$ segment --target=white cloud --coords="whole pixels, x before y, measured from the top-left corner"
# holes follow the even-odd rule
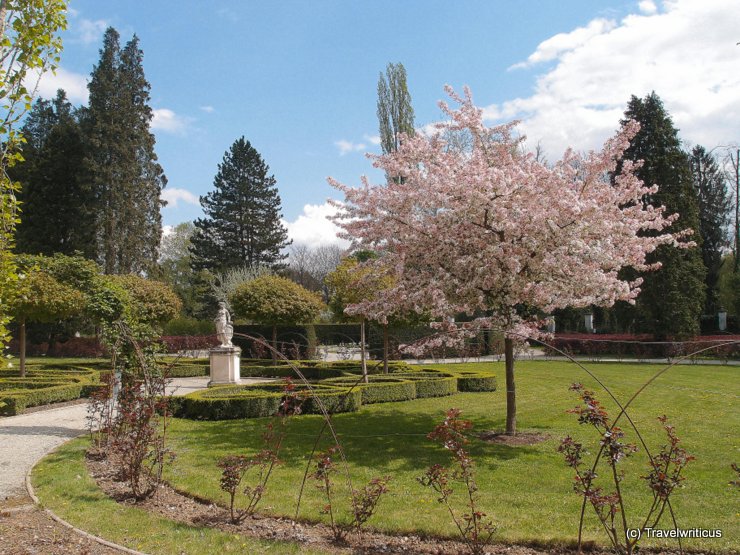
[[[615,27],[615,21],[604,19],[593,19],[586,27],[580,27],[570,32],[558,34],[544,41],[537,47],[536,51],[529,56],[526,61],[513,65],[508,69],[514,69],[527,67],[535,64],[553,60],[564,53],[572,50],[585,44],[594,37],[609,31]]]
[[[366,149],[366,143],[354,143],[350,141],[344,140],[339,140],[334,143],[339,150],[340,157],[349,153],[354,152],[360,152]]]
[[[553,57],[556,66],[538,76],[534,93],[530,97],[517,98],[485,108],[485,117],[490,120],[523,119],[520,131],[528,135],[531,144],[541,143],[550,159],[558,157],[568,145],[580,150],[600,147],[603,140],[615,132],[631,95],[642,97],[654,90],[661,98],[683,139],[710,147],[737,139],[737,122],[740,117],[740,48],[736,47],[740,16],[735,0],[674,0],[663,2],[663,12],[650,15],[631,14],[613,27],[604,24],[602,20],[595,20],[585,27],[544,41],[523,65]]]
[[[174,232],[174,226],[172,225],[163,225],[162,228],[162,239],[170,235]]]
[[[159,130],[175,134],[183,134],[191,121],[191,119],[177,114],[172,110],[165,108],[158,109],[153,109],[153,118],[151,122],[151,130]]]
[[[177,208],[179,200],[185,202],[183,203],[199,206],[200,202],[198,196],[185,189],[179,188],[166,188],[162,191],[161,198],[168,203],[166,208]]]
[[[60,66],[55,73],[47,72],[42,75],[40,81],[38,78],[38,73],[31,74],[25,83],[29,90],[33,88],[38,81],[37,95],[43,98],[50,99],[54,98],[58,89],[64,89],[67,94],[68,99],[74,104],[87,104],[89,94],[87,88],[88,76],[66,70]]]
[[[337,209],[327,203],[319,205],[307,204],[303,208],[303,212],[293,221],[282,221],[288,231],[289,237],[297,244],[306,244],[312,246],[323,244],[338,244],[343,247],[348,247],[350,242],[337,237],[338,227],[327,218],[335,214]]]
[[[109,25],[109,21],[100,19],[96,20],[83,19],[73,23],[70,25],[76,37],[76,40],[84,44],[89,44],[96,43],[100,41],[105,31]]]
[[[214,107],[209,105],[205,105],[200,107],[200,110],[206,113],[211,113],[215,112],[215,108]]]
[[[372,135],[372,136],[366,134],[363,136],[366,141],[373,145],[377,146],[381,144],[381,140],[380,136],[376,135]]]
[[[641,0],[638,5],[638,9],[643,13],[649,15],[655,14],[657,11],[657,7],[653,0]]]

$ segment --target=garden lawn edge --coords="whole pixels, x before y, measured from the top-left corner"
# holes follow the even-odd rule
[[[205,527],[186,525],[159,515],[152,515],[142,508],[123,505],[112,499],[101,489],[87,470],[84,460],[84,438],[76,437],[47,452],[26,474],[26,488],[34,503],[54,520],[72,531],[97,543],[122,552],[135,555],[156,555],[160,553],[186,554],[197,555],[208,552],[211,546],[219,552],[227,542],[231,548],[231,542],[238,540],[244,553],[263,553],[268,543],[271,551],[279,555],[304,553],[316,555],[325,551],[316,551],[310,546],[304,546],[297,542],[281,540],[261,540],[252,538],[247,535],[235,536],[222,531]],[[43,493],[44,487],[51,487],[43,483],[37,468],[44,463],[58,464],[48,460],[59,452],[68,449],[66,464],[74,471],[79,471],[80,491],[89,486],[99,498],[85,501],[89,503],[103,502],[103,506],[96,515],[100,521],[120,517],[123,510],[123,517],[131,519],[133,525],[137,525],[136,519],[142,519],[149,527],[147,540],[152,541],[154,533],[164,541],[179,542],[176,552],[172,550],[172,545],[154,543],[146,548],[148,552],[138,551],[104,538],[81,528],[58,514],[57,510],[50,508],[49,503],[56,509],[56,499],[50,503]],[[115,506],[116,514],[107,514],[105,510]],[[197,536],[195,545],[184,543]],[[190,537],[179,533],[183,531],[191,533]],[[64,491],[68,492],[75,489],[72,487]],[[85,515],[80,515],[80,519],[85,519]]]
[[[58,446],[47,453],[28,470],[26,474],[25,481],[26,490],[36,506],[37,506],[52,518],[56,522],[66,527],[81,536],[96,542],[107,547],[109,547],[131,555],[149,555],[143,552],[137,551],[115,543],[80,529],[60,517],[50,509],[44,506],[36,495],[32,484],[31,475],[37,464],[47,456],[68,443],[69,441]]]

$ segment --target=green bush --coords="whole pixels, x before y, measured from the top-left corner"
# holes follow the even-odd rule
[[[168,367],[169,373],[169,377],[176,378],[208,376],[210,372],[210,363],[209,359],[169,358],[160,359],[163,369]]]
[[[263,366],[252,365],[247,367],[240,367],[240,373],[241,377],[259,377],[278,378],[289,377],[298,380],[300,379],[291,365]],[[307,380],[319,380],[337,377],[344,375],[343,371],[339,369],[328,368],[308,367],[302,365],[297,368]]]
[[[409,379],[415,381],[417,398],[438,397],[451,395],[457,392],[457,379],[454,375],[434,370],[422,370],[417,372],[411,372],[403,374],[404,379]]]
[[[391,364],[393,375],[375,374],[369,375],[369,383],[365,384],[360,380],[358,363],[345,361],[332,363],[309,361],[296,361],[302,374],[309,380],[313,381],[311,388],[330,413],[357,411],[362,404],[403,401],[419,398],[447,396],[460,391],[494,391],[497,385],[493,375],[468,372],[443,372],[431,369],[414,370],[407,363],[399,362]],[[215,420],[267,416],[275,415],[283,397],[283,383],[273,383],[249,386],[243,385],[217,386],[205,391],[196,392],[172,401],[174,415],[186,418]],[[298,394],[307,395],[307,387],[300,382],[291,366],[287,364],[264,364],[269,361],[247,359],[246,364],[242,360],[241,377],[292,377],[296,383]],[[320,404],[314,396],[306,396],[302,406],[304,414],[321,413]]]
[[[25,378],[18,378],[16,370],[8,369],[0,370],[0,415],[8,416],[22,413],[26,408],[59,402],[74,400],[89,395],[92,390],[98,387],[100,371],[80,366],[48,367],[42,364],[35,363],[29,366]]]
[[[175,416],[193,419],[218,420],[272,416],[277,412],[284,396],[282,383],[251,386],[220,386],[192,393],[184,397],[172,399],[171,404]],[[321,413],[320,406],[315,397],[320,398],[329,413],[357,411],[362,403],[360,391],[348,392],[348,388],[343,388],[320,385],[312,385],[314,396],[307,397],[302,406],[303,413]],[[298,393],[307,391],[299,387]]]
[[[457,375],[457,390],[460,392],[489,392],[496,391],[497,387],[496,377],[494,375],[469,372],[462,372]]]
[[[361,391],[362,404],[367,404],[411,400],[417,398],[415,381],[405,380],[400,377],[396,378],[381,376],[369,376],[370,383],[366,384],[358,381],[358,377],[353,376],[326,380],[324,383],[328,383],[342,385],[348,387],[354,386]]]
[[[210,335],[214,334],[214,325],[212,321],[208,320],[197,320],[193,318],[183,317],[179,317],[170,320],[164,325],[162,334],[168,336],[187,336]]]

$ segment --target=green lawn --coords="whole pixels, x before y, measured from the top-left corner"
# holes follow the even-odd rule
[[[481,505],[499,526],[498,541],[546,544],[570,543],[576,540],[580,500],[571,490],[571,473],[556,450],[560,438],[567,434],[588,441],[595,451],[594,436],[565,411],[577,403],[568,386],[576,380],[598,391],[598,387],[582,370],[565,362],[517,362],[518,412],[519,429],[548,433],[551,439],[533,446],[508,447],[475,440],[470,447],[477,462]],[[740,493],[727,484],[734,477],[729,464],[740,459],[739,368],[726,366],[677,366],[662,376],[638,398],[630,412],[652,451],[658,449],[664,440],[655,417],[667,413],[686,449],[698,458],[687,469],[685,486],[673,496],[680,528],[722,529],[723,538],[685,540],[684,547],[709,551],[726,552],[740,549]],[[501,391],[490,393],[462,393],[449,397],[365,406],[358,412],[338,415],[333,420],[349,459],[350,471],[357,487],[375,475],[392,475],[391,493],[381,501],[380,510],[369,524],[384,530],[454,536],[454,528],[432,492],[421,487],[416,480],[430,464],[447,462],[446,453],[424,437],[452,406],[461,409],[479,431],[503,428],[505,412],[503,382],[500,377]],[[175,487],[222,503],[227,500],[218,487],[220,473],[215,462],[225,454],[254,453],[260,446],[260,436],[269,419],[205,422],[174,420],[171,429],[172,444],[178,459],[166,477]],[[277,469],[261,508],[274,514],[293,515],[298,491],[308,457],[322,422],[321,417],[308,415],[292,419],[282,456],[285,464]],[[628,397],[662,366],[654,365],[586,363],[622,400]],[[648,501],[647,489],[639,477],[647,468],[642,450],[624,465],[628,518],[638,520]],[[323,502],[314,484],[308,481],[299,516],[314,521]],[[93,525],[102,510],[114,510],[89,487],[96,508],[80,526]],[[500,363],[470,363],[454,369],[490,370],[502,377],[503,367]],[[586,538],[605,541],[590,513]],[[63,465],[53,468],[48,461],[37,473],[37,482],[51,471],[67,472]],[[42,496],[45,502],[59,508],[58,492],[52,501]],[[614,407],[605,394],[599,395],[608,407]]]

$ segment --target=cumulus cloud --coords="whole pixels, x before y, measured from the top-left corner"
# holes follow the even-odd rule
[[[96,20],[82,19],[71,24],[70,26],[75,34],[76,40],[84,44],[98,43],[101,39],[106,29],[109,25],[109,21],[101,19]]]
[[[371,144],[377,146],[381,144],[381,140],[380,136],[376,135],[366,135],[368,134],[364,135],[364,139]]]
[[[594,37],[609,31],[615,27],[615,21],[599,18],[591,21],[587,26],[577,28],[571,32],[558,34],[542,42],[532,54],[525,60],[527,61],[512,65],[509,69],[515,69],[527,67],[535,64],[553,60],[565,52],[572,50],[585,44]]]
[[[555,66],[538,76],[534,93],[530,97],[517,98],[485,108],[485,118],[496,121],[522,119],[521,131],[527,135],[531,144],[541,142],[549,158],[558,157],[568,145],[580,150],[596,148],[617,129],[631,95],[643,97],[653,91],[659,95],[684,140],[710,147],[737,139],[737,122],[740,115],[740,48],[736,47],[740,16],[735,0],[716,0],[710,3],[699,0],[665,0],[661,12],[650,13],[650,6],[644,1],[640,7],[643,13],[629,15],[612,27],[599,18],[583,28],[544,40],[523,65],[545,60],[554,55]]]
[[[153,109],[153,118],[151,122],[151,129],[176,134],[183,134],[186,130],[191,120],[188,118],[177,114],[172,110],[165,108],[161,108],[159,109]]]
[[[360,152],[366,149],[366,143],[354,143],[350,141],[344,140],[339,140],[334,143],[339,150],[340,157],[349,153],[356,152]]]
[[[297,244],[306,244],[310,246],[315,246],[321,244],[337,244],[345,248],[349,246],[349,242],[336,236],[339,228],[327,218],[335,214],[337,209],[329,204],[325,203],[320,205],[306,204],[303,208],[303,212],[293,221],[282,221],[288,231],[289,237]]]
[[[43,74],[39,80],[38,74],[32,71],[25,83],[26,87],[32,90],[38,81],[37,95],[43,98],[50,99],[55,97],[58,89],[64,89],[67,94],[68,99],[74,104],[87,104],[89,94],[87,88],[88,76],[81,74],[69,71],[59,66],[54,73],[50,71]]]
[[[165,188],[162,192],[161,199],[167,202],[167,208],[177,208],[179,201],[197,206],[200,204],[198,196],[185,189],[179,188]]]
[[[657,7],[653,0],[641,0],[638,5],[638,9],[645,14],[651,15],[657,12]]]
[[[214,107],[209,105],[205,105],[200,107],[200,110],[206,113],[211,113],[215,112],[215,108]]]

